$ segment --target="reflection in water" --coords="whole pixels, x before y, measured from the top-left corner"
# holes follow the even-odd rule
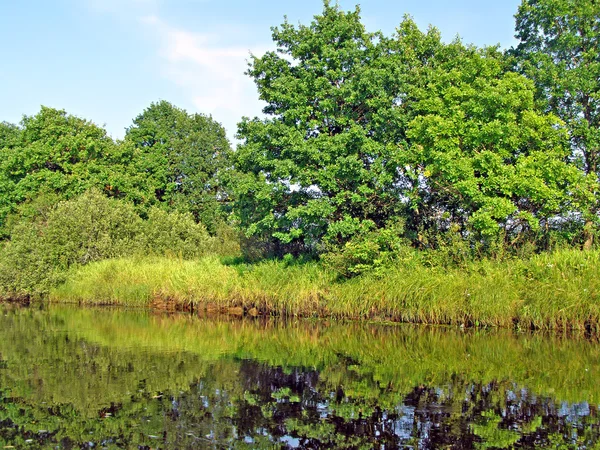
[[[284,324],[223,319],[201,319],[183,315],[169,316],[119,310],[37,309],[12,309],[0,305],[0,448],[343,448],[592,448],[599,442],[600,354],[597,344],[584,340],[495,332],[464,332],[430,328],[303,322]]]

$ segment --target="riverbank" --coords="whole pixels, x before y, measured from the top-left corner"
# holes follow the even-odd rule
[[[51,301],[138,306],[150,306],[169,309],[223,311],[236,314],[342,318],[469,326],[486,326],[565,330],[572,329],[598,332],[600,320],[600,251],[563,250],[548,254],[537,255],[527,260],[512,260],[500,262],[484,261],[474,262],[463,268],[427,267],[416,262],[393,266],[381,276],[367,275],[344,281],[337,280],[336,275],[318,263],[292,264],[276,261],[267,261],[251,265],[225,264],[216,256],[193,261],[163,258],[104,260],[72,271],[65,283],[52,290],[49,296]]]

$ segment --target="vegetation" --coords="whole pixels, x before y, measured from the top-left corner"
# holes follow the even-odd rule
[[[8,295],[17,297],[47,293],[50,288],[64,280],[68,269],[73,266],[82,266],[94,261],[133,255],[144,255],[172,253],[188,258],[201,256],[213,250],[211,246],[215,245],[215,238],[211,238],[202,224],[196,223],[190,213],[167,213],[155,207],[149,209],[148,220],[144,221],[138,216],[132,206],[107,197],[94,189],[72,200],[59,202],[44,216],[38,216],[35,220],[19,222],[13,229],[10,241],[5,244],[0,262],[0,284]]]
[[[239,147],[233,152],[220,125],[208,116],[188,113],[164,101],[152,104],[132,121],[123,141],[114,141],[94,123],[48,107],[16,124],[0,123],[0,298],[44,297],[77,301],[148,304],[156,300],[180,306],[207,302],[266,313],[381,318],[422,322],[558,328],[570,327],[595,329],[598,320],[596,283],[598,250],[593,246],[600,219],[598,205],[598,46],[600,6],[593,0],[523,0],[516,17],[517,47],[503,52],[495,47],[476,48],[457,39],[445,44],[435,27],[422,32],[408,16],[391,36],[365,30],[358,7],[349,13],[325,0],[323,12],[307,25],[283,24],[272,29],[276,50],[251,59],[248,71],[266,105],[263,118],[243,118],[238,126]]]
[[[76,302],[84,304],[169,305],[174,308],[232,312],[238,314],[292,315],[309,317],[330,316],[340,318],[367,318],[421,323],[536,328],[565,330],[573,328],[595,332],[600,321],[600,307],[598,303],[600,251],[566,250],[552,254],[539,255],[527,260],[514,260],[507,262],[479,261],[460,268],[426,267],[427,262],[407,259],[396,265],[387,267],[384,273],[367,275],[348,281],[338,282],[334,270],[325,270],[318,263],[299,264],[271,261],[250,265],[227,266],[214,257],[191,261],[175,259],[114,259],[92,264],[72,272],[66,282],[51,292],[50,300]]]
[[[509,53],[515,56],[515,67],[534,81],[537,89],[537,98],[542,109],[553,112],[565,122],[575,164],[593,179],[597,180],[600,175],[600,79],[600,26],[598,5],[593,1],[576,2],[568,0],[529,0],[522,3],[516,16],[516,36],[519,40],[519,45]],[[591,247],[594,237],[592,233],[600,206],[596,199],[587,218],[586,248]]]
[[[359,12],[345,13],[327,3],[323,13],[309,25],[296,28],[288,23],[272,31],[278,50],[253,59],[249,73],[255,80],[269,119],[243,120],[238,135],[244,140],[236,153],[236,169],[245,175],[237,187],[236,212],[247,233],[276,238],[282,253],[319,251],[322,244],[342,245],[356,235],[374,229],[383,229],[404,218],[408,234],[416,244],[420,234],[428,234],[430,239],[448,230],[461,234],[470,245],[487,247],[500,238],[503,245],[514,246],[520,241],[541,239],[548,234],[558,213],[568,218],[587,213],[593,200],[592,189],[581,170],[566,161],[570,153],[566,129],[556,116],[535,108],[533,82],[507,69],[504,55],[492,48],[478,49],[463,45],[459,40],[445,45],[434,28],[422,34],[411,19],[404,19],[393,37],[366,33],[360,21]]]
[[[230,159],[230,146],[222,126],[209,117],[199,114],[190,114],[164,101],[152,105],[134,120],[132,125],[127,131],[124,144],[133,146],[137,152],[133,170],[146,176],[146,191],[154,193],[156,203],[170,211],[188,212],[193,214],[196,221],[202,222],[214,233],[219,223],[225,219],[224,212],[218,204],[226,199],[226,194],[222,187],[220,178]]]

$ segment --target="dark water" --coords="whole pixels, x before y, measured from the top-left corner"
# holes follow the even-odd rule
[[[63,308],[18,308],[0,305],[0,448],[497,448],[599,448],[600,439],[600,345],[584,337],[520,335],[510,332],[470,331],[436,328],[308,322],[281,323],[162,315],[136,311]]]

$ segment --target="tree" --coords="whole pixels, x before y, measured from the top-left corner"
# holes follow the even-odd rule
[[[105,130],[90,122],[68,114],[64,111],[43,106],[37,115],[24,117],[19,127],[5,124],[0,127],[0,234],[6,233],[6,218],[24,203],[37,201],[46,196],[55,196],[59,199],[66,199],[82,193],[93,186],[104,191],[108,196],[138,200],[143,196],[137,191],[135,179],[124,169],[132,155],[123,154],[124,148],[118,145],[107,135]]]
[[[386,142],[385,128],[385,113],[392,99],[385,86],[394,75],[378,65],[383,48],[378,42],[379,34],[367,33],[360,21],[360,10],[346,13],[326,2],[323,13],[308,26],[295,27],[286,22],[279,28],[272,29],[278,51],[266,53],[263,57],[253,57],[248,72],[255,80],[261,99],[268,103],[264,111],[270,117],[266,119],[244,119],[239,126],[238,137],[244,141],[236,152],[236,167],[240,174],[236,181],[236,213],[248,234],[275,238],[280,253],[291,251],[315,251],[322,239],[330,243],[342,242],[362,230],[385,226],[386,222],[401,212],[402,202],[397,181],[394,142]]]
[[[0,122],[0,148],[11,148],[18,144],[20,137],[21,130],[17,125],[6,122]]]
[[[405,130],[407,151],[403,152],[400,164],[406,176],[406,196],[409,200],[409,225],[417,232],[429,229],[436,233],[449,230],[460,231],[462,235],[484,244],[503,235],[507,242],[514,242],[552,226],[552,221],[560,215],[566,218],[583,210],[592,199],[585,180],[576,168],[565,163],[569,151],[566,130],[558,117],[540,112],[535,105],[533,83],[521,75],[508,71],[502,54],[493,48],[477,49],[457,41],[444,45],[436,32],[420,33],[412,21],[405,21],[398,30],[398,37],[389,44],[398,65],[405,75],[407,90],[399,94],[408,121]]]
[[[0,170],[0,239],[3,233],[1,232],[4,218],[9,214],[14,206],[14,199],[13,199],[15,187],[14,183],[10,178],[8,173],[4,170]],[[0,125],[0,158],[4,160],[5,155],[15,147],[20,140],[21,129],[16,125],[5,122],[1,122]],[[2,166],[0,162],[0,169]]]
[[[134,147],[135,151],[134,164],[136,171],[146,178],[147,190],[153,193],[155,203],[161,204],[168,209],[194,213],[195,219],[204,223],[213,232],[217,222],[223,217],[219,203],[225,196],[220,179],[221,173],[229,163],[231,149],[223,127],[210,117],[200,114],[189,114],[165,101],[152,104],[133,121],[133,125],[126,132],[125,143]]]
[[[398,219],[406,219],[408,232],[416,241],[422,231],[440,232],[455,229],[472,242],[487,242],[506,232],[512,239],[548,225],[554,215],[576,213],[589,198],[579,171],[564,162],[569,152],[563,125],[555,115],[539,113],[533,101],[534,85],[523,76],[510,72],[502,55],[496,50],[464,46],[459,40],[445,45],[434,27],[423,34],[409,17],[404,20],[390,39],[379,33],[367,33],[360,21],[359,9],[347,14],[326,2],[323,13],[308,26],[294,27],[287,22],[272,31],[278,50],[252,59],[248,73],[255,80],[261,99],[267,102],[267,119],[243,119],[238,134],[243,141],[236,154],[237,182],[235,211],[248,234],[277,238],[280,254],[289,251],[318,250],[321,242],[338,245],[376,229],[393,228]]]
[[[576,163],[588,174],[592,175],[597,180],[600,175],[600,3],[596,0],[523,0],[516,16],[516,36],[520,41],[517,47],[511,50],[511,54],[516,57],[518,69],[534,80],[537,87],[538,98],[547,110],[556,114],[567,124]],[[586,246],[591,245],[591,235],[589,235]],[[600,208],[596,204],[594,213]]]

